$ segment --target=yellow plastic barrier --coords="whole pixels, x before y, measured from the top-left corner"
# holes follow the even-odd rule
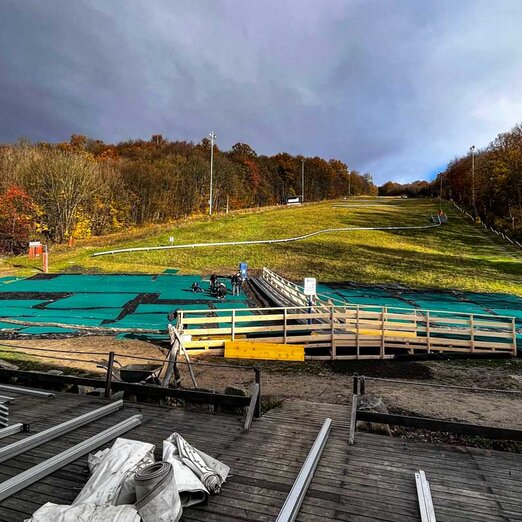
[[[242,340],[238,341],[225,341],[225,358],[248,359],[271,360],[298,361],[305,361],[304,349],[304,345],[284,344],[279,344],[256,341],[251,341]]]

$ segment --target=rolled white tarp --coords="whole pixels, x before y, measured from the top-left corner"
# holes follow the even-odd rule
[[[228,466],[190,445],[182,436],[177,433],[173,433],[164,443],[164,461],[166,455],[170,459],[171,456],[175,456],[196,475],[203,485],[205,490],[212,494],[218,494],[230,471]],[[177,452],[174,449],[167,446],[167,454],[165,449],[166,443],[170,443],[176,448]]]
[[[59,505],[51,503],[46,503],[37,510],[27,522],[126,522],[140,522],[141,519],[135,507],[131,505],[113,506],[95,506],[91,504],[72,505]]]
[[[143,521],[144,522],[178,522],[182,515],[182,508],[179,494],[177,489],[173,466],[168,462],[160,461],[137,471],[135,475],[136,499],[137,497],[136,507]]]
[[[168,462],[172,465],[182,507],[186,507],[197,504],[207,502],[209,493],[196,474],[187,466],[182,462],[176,445],[169,440],[163,442],[163,453],[162,455],[163,461]]]
[[[154,452],[155,446],[151,444],[122,438],[118,438],[110,449],[102,451],[90,456],[88,461],[92,474],[88,481],[74,501],[72,505],[89,504],[96,506],[111,505],[134,504],[136,500],[134,478],[137,471],[146,467],[154,462]]]

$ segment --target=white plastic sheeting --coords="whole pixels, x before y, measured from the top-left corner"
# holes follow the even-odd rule
[[[27,522],[140,522],[140,516],[135,507],[131,505],[113,506],[96,506],[89,504],[84,504],[75,506],[65,505],[58,505],[51,503],[46,503],[35,512]]]
[[[218,494],[230,471],[229,467],[192,446],[178,433],[174,433],[164,442],[163,451],[163,459],[170,462],[171,457],[176,457],[198,477],[204,487],[204,489],[212,494]],[[168,446],[169,442],[174,448]]]
[[[218,494],[230,471],[229,467],[192,446],[177,433],[173,433],[163,444],[163,461],[154,463],[154,445],[122,438],[118,438],[110,449],[105,449],[89,456],[87,461],[92,475],[71,506],[65,506],[49,503],[36,510],[29,522],[139,522],[141,518],[145,522],[177,522],[182,516],[182,508],[206,501],[209,494]]]
[[[178,522],[182,514],[182,508],[179,494],[176,485],[173,466],[167,462],[160,461],[145,468],[138,471],[135,476],[136,494],[137,499],[136,506],[143,522]]]
[[[118,438],[108,452],[100,452],[90,457],[89,463],[93,473],[72,505],[85,504],[91,504],[96,506],[107,505],[113,505],[132,504],[136,501],[134,481],[134,475],[140,469],[154,463],[154,445],[147,443],[120,438]]]
[[[209,493],[196,474],[182,462],[177,449],[177,446],[168,440],[163,441],[163,461],[169,462],[173,467],[176,483],[180,497],[182,507],[186,507],[205,502],[208,498]]]

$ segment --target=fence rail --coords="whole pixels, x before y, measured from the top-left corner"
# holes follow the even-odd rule
[[[214,349],[221,353],[227,340],[245,339],[282,344],[305,344],[306,359],[326,360],[391,358],[399,354],[442,353],[507,353],[516,355],[516,338],[515,319],[510,317],[455,312],[400,309],[359,305],[346,305],[342,306],[316,304],[312,306],[275,307],[250,310],[220,309],[215,316],[209,316],[209,310],[179,311],[178,327],[182,335],[184,347],[191,350]]]

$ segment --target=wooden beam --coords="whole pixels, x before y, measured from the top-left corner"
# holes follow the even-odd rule
[[[375,423],[395,425],[440,432],[446,432],[502,440],[522,441],[522,430],[511,429],[448,421],[437,419],[400,415],[377,413],[362,411],[357,411],[356,419],[363,421]]]
[[[249,430],[251,426],[259,396],[260,386],[257,382],[252,385],[250,401],[247,412],[243,428],[245,430]]]
[[[243,407],[249,404],[250,399],[247,397],[195,390],[191,390],[168,388],[164,388],[160,386],[138,384],[113,381],[110,388],[114,391],[122,391],[136,395],[158,398],[170,397],[191,402],[196,402],[235,407]],[[90,386],[96,388],[104,388],[105,384],[105,379],[90,378],[67,375],[54,375],[41,372],[18,370],[14,370],[0,369],[0,379],[10,379],[15,376],[25,383],[38,386],[49,385],[54,387],[66,384]]]

